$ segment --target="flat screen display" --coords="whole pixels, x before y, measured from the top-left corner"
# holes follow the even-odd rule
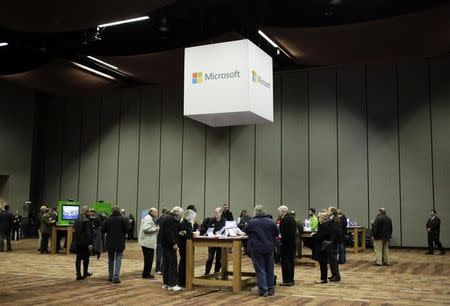
[[[62,215],[62,220],[75,220],[78,218],[80,209],[80,206],[76,205],[63,205],[62,208],[61,217]]]

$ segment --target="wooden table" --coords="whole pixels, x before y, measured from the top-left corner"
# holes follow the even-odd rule
[[[318,261],[314,261],[312,258],[312,253],[310,256],[309,254],[307,255],[303,254],[303,239],[306,238],[311,238],[312,236],[312,231],[303,231],[302,235],[301,236],[297,245],[297,257],[298,261],[296,261],[296,263],[301,264],[315,264],[313,265],[317,267],[318,265]],[[305,259],[305,258],[311,260],[306,262],[302,260]]]
[[[348,226],[347,229],[347,233],[352,233],[354,238],[353,237],[354,241],[353,253],[356,254],[360,251],[365,253],[366,247],[365,241],[366,237],[366,228],[363,226]],[[361,240],[359,239],[359,235],[361,232]],[[359,241],[361,241],[361,247],[359,247]]]
[[[242,240],[248,238],[244,237],[228,238],[223,239],[215,238],[199,237],[187,240],[186,257],[186,290],[193,290],[193,285],[214,286],[225,286],[232,287],[233,293],[239,293],[245,285],[256,283],[256,273],[252,272],[242,272],[242,261],[241,254]],[[198,277],[194,277],[195,249],[197,247],[210,247],[221,248],[221,263],[222,265],[221,272],[211,274]],[[232,273],[228,269],[228,249],[232,247],[233,265]],[[231,280],[228,279],[229,276],[233,276]],[[248,277],[242,280],[242,276]],[[220,280],[215,278],[220,276]]]
[[[73,226],[53,226],[52,228],[51,243],[51,254],[56,254],[57,252],[57,244],[56,246],[57,238],[57,231],[67,232],[66,241],[67,241],[66,246],[67,244],[66,253],[70,255],[70,248],[73,238],[73,234],[74,230]]]

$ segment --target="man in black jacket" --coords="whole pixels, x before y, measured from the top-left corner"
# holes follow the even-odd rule
[[[283,281],[279,286],[290,286],[294,285],[294,270],[295,266],[296,244],[296,240],[297,224],[295,220],[289,212],[288,207],[283,205],[278,208],[278,211],[281,217],[279,228],[281,239],[280,259],[281,263]]]
[[[441,221],[440,220],[437,216],[437,214],[436,210],[432,209],[431,212],[430,217],[427,222],[426,224],[426,228],[428,235],[428,250],[427,255],[432,255],[434,252],[435,245],[440,251],[441,256],[442,255],[446,253],[439,239],[440,233],[440,225]]]
[[[217,232],[221,230],[225,225],[226,220],[223,217],[223,211],[221,207],[217,207],[214,211],[214,217],[205,219],[203,223],[204,232],[206,233],[209,229],[213,229],[213,234],[217,234]],[[218,273],[221,268],[221,249],[212,247],[208,249],[208,257],[206,262],[205,271],[205,275],[209,275],[212,267],[212,263],[215,256],[215,262],[214,273]]]
[[[88,272],[90,252],[91,247],[92,249],[93,237],[93,230],[92,223],[90,219],[90,209],[86,206],[83,207],[79,217],[75,222],[74,227],[75,231],[74,234],[73,247],[72,251],[76,252],[76,259],[75,263],[76,271],[76,280],[82,280],[93,274]],[[81,261],[83,261],[83,274],[81,274]]]
[[[374,240],[374,252],[376,256],[376,265],[381,266],[390,264],[389,255],[389,240],[391,239],[392,231],[392,220],[386,215],[386,211],[384,208],[380,208],[379,213],[375,219],[372,224],[372,236]]]
[[[106,235],[106,246],[108,253],[108,269],[109,273],[108,280],[114,282],[112,283],[117,284],[121,282],[119,277],[120,273],[121,263],[123,255],[123,251],[125,250],[125,241],[126,235],[129,230],[129,223],[127,219],[122,215],[119,207],[113,207],[111,216],[105,221],[104,227],[102,230]]]
[[[163,289],[174,291],[178,291],[182,289],[177,284],[178,280],[177,261],[177,256],[179,233],[178,225],[183,213],[183,209],[177,206],[176,206],[169,212],[171,213],[163,217],[160,223],[160,228],[158,235],[163,251],[162,265],[163,279]]]
[[[233,221],[234,219],[232,212],[229,209],[229,205],[226,203],[222,205],[222,216],[225,221]]]
[[[3,252],[4,248],[4,241],[6,238],[7,250],[8,252],[12,250],[11,243],[11,232],[12,224],[14,216],[13,215],[9,210],[9,206],[8,204],[4,205],[2,212],[1,210],[0,213],[0,252]]]

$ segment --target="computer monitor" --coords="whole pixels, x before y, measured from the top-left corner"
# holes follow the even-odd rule
[[[61,218],[64,221],[72,221],[77,219],[79,215],[80,211],[80,206],[78,205],[62,205]]]

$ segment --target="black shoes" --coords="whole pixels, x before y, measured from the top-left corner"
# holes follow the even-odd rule
[[[94,274],[88,272],[84,275],[83,276],[84,279],[93,275]]]
[[[271,296],[273,296],[275,292],[275,290],[273,289],[269,289],[268,291],[268,295]]]
[[[263,297],[267,297],[269,295],[268,292],[261,292],[260,291],[259,296]]]
[[[82,277],[84,276],[79,275],[77,275],[76,278],[77,281],[85,279]]]
[[[317,284],[323,284],[329,282],[326,280],[320,280],[315,282]]]
[[[117,284],[121,283],[122,282],[118,279],[114,279],[112,282],[112,283]]]
[[[286,282],[288,283],[283,282],[283,283],[278,284],[281,286],[293,286],[294,284],[294,282]]]
[[[427,253],[423,253],[426,255],[433,255],[433,252],[425,252]]]
[[[336,277],[333,277],[329,278],[330,282],[338,282],[342,279]]]
[[[142,278],[147,279],[153,279],[156,277],[154,275],[150,274],[151,275],[146,275],[144,276],[143,274]]]

